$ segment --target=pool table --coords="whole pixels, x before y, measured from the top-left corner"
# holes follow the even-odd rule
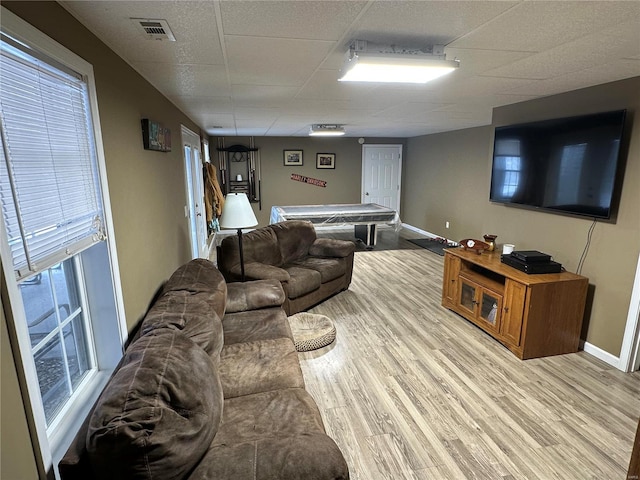
[[[398,229],[400,225],[399,216],[395,210],[373,203],[366,204],[338,204],[316,205],[284,206],[273,206],[271,210],[270,222],[271,224],[287,220],[309,220],[315,225],[331,226],[354,225],[356,238],[364,242],[367,248],[372,248],[376,243],[376,225],[383,224],[392,224]]]

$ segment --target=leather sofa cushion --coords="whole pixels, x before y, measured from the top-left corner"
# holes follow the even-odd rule
[[[289,281],[286,284],[286,292],[289,299],[294,299],[311,292],[319,288],[322,282],[320,272],[307,268],[303,268],[293,265],[286,265],[282,267],[289,273],[290,277]]]
[[[245,264],[252,262],[259,262],[270,265],[278,266],[282,263],[282,259],[275,234],[271,228],[259,228],[243,235],[243,256]],[[223,264],[223,269],[229,271],[235,266],[240,264],[239,253],[239,244],[237,235],[225,237],[220,244],[224,253],[219,259]]]
[[[277,238],[278,245],[282,259],[283,264],[289,263],[308,255],[309,249],[316,239],[316,232],[311,221],[291,220],[270,225]]]
[[[263,309],[259,311],[248,311],[229,314],[225,315],[223,323],[225,345],[230,345],[235,343],[250,342],[280,338],[293,338],[288,320],[284,310],[277,308]]]
[[[231,283],[227,285],[228,293],[227,299],[226,314],[242,311],[253,310],[277,306],[281,306],[285,300],[285,296],[280,281],[275,279],[263,280]]]
[[[184,291],[193,294],[206,294],[206,300],[220,318],[224,315],[227,295],[227,286],[223,276],[211,261],[204,259],[194,259],[179,267],[171,276],[164,286],[162,293]]]
[[[309,393],[298,387],[233,398],[225,400],[224,413],[221,427],[210,448],[189,479],[222,478],[226,480],[264,479],[301,480],[348,479],[348,469],[343,457],[335,443],[325,434],[318,408]]]
[[[326,238],[318,238],[311,246],[308,253],[313,256],[324,257],[346,257],[355,251],[355,243],[341,240]]]
[[[247,342],[225,345],[221,353],[220,366],[220,377],[225,398],[230,398],[286,388],[304,388],[304,382],[296,350],[293,341],[287,337],[253,342]]]
[[[193,294],[183,290],[181,291],[170,291],[159,298],[145,316],[140,329],[140,334],[144,335],[154,330],[162,328],[174,328],[180,331],[208,353],[217,361],[224,342],[222,322],[207,300],[208,294],[204,293]]]
[[[152,331],[141,337],[126,350],[121,368],[116,372],[98,400],[89,422],[86,444],[96,479],[157,479],[185,477],[202,458],[217,432],[221,420],[223,404],[222,390],[218,375],[207,353],[176,330],[166,328]]]
[[[341,276],[345,274],[346,270],[346,264],[344,258],[329,258],[307,257],[296,262],[295,265],[303,268],[315,270],[321,274],[321,283],[325,283]]]

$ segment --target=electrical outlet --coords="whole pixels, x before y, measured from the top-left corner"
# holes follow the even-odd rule
[[[445,223],[445,228],[448,229],[450,228],[450,223],[451,222],[447,221]]]

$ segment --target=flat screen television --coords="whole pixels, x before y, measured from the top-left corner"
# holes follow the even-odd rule
[[[496,127],[495,131],[490,196],[490,201],[509,205],[526,207],[558,213],[583,216],[601,219],[611,219],[615,209],[617,180],[621,170],[621,146],[626,110],[621,110],[581,116],[556,119],[516,125]]]

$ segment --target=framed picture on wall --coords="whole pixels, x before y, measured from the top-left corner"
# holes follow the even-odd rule
[[[284,150],[284,166],[303,166],[303,150]]]
[[[316,160],[316,169],[335,169],[335,159],[336,155],[333,153],[317,153]]]

